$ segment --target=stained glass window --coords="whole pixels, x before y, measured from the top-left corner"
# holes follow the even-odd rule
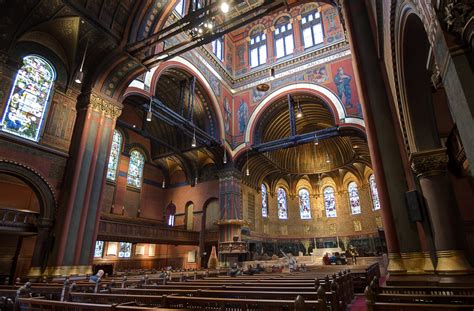
[[[6,132],[34,141],[38,141],[41,128],[44,120],[44,116],[50,101],[50,95],[56,75],[54,69],[46,60],[41,57],[33,55],[30,55],[23,58],[23,62],[22,66],[18,71],[15,80],[1,124],[1,129]]]
[[[335,193],[333,188],[329,186],[325,188],[324,188],[323,192],[324,198],[324,204],[326,212],[326,217],[330,218],[331,217],[337,217],[336,210]]]
[[[277,192],[278,208],[278,215],[279,219],[288,219],[287,201],[286,194],[285,190],[282,188],[278,188]]]
[[[268,198],[267,189],[264,183],[263,185],[262,183],[261,187],[262,205],[262,217],[266,218],[267,216],[268,218]]]
[[[307,189],[303,188],[301,189],[300,189],[298,193],[299,197],[300,215],[301,219],[311,219],[311,214],[310,197],[309,192]]]
[[[323,28],[321,18],[321,14],[317,11],[313,11],[302,16],[301,22],[301,26],[303,35],[303,39],[304,47],[307,48],[320,44],[324,42]]]
[[[120,242],[119,245],[119,252],[118,257],[121,258],[127,258],[131,257],[132,243],[124,242]]]
[[[101,258],[103,254],[104,248],[104,241],[96,241],[94,255],[95,258]]]
[[[369,184],[372,198],[373,206],[373,210],[377,210],[380,209],[380,205],[378,192],[376,184],[374,175],[372,173],[369,177]]]
[[[113,138],[109,158],[107,172],[107,179],[114,181],[116,180],[117,170],[120,155],[121,151],[122,141],[122,136],[120,132],[116,130],[114,130]]]
[[[359,214],[361,213],[360,199],[357,184],[354,182],[350,182],[348,186],[349,201],[352,215]]]
[[[170,226],[174,226],[175,218],[175,214],[170,214],[168,217],[168,225]]]
[[[127,184],[134,187],[139,188],[141,187],[143,171],[145,160],[144,155],[140,152],[136,150],[133,150],[130,154],[130,159],[127,177]]]

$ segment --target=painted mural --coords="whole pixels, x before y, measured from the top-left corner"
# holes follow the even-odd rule
[[[344,105],[348,115],[354,116],[362,118],[362,111],[360,102],[354,77],[354,73],[352,65],[352,60],[349,58],[330,64],[332,75],[332,82],[328,85],[330,89],[334,91],[338,96]]]

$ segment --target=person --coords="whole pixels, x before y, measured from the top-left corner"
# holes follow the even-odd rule
[[[241,275],[242,271],[241,270],[235,262],[230,269],[229,271],[229,275],[232,277],[235,277]]]
[[[292,254],[292,253],[285,254],[283,251],[281,251],[284,256],[288,261],[288,265],[290,272],[296,271],[297,267],[297,263],[296,259]]]
[[[323,257],[323,264],[326,265],[330,265],[331,263],[330,256],[329,258],[329,253],[325,253],[325,255]]]
[[[104,275],[104,271],[101,269],[99,270],[98,271],[96,275],[92,275],[89,279],[89,282],[93,283],[97,283],[100,279],[101,281],[102,276]]]
[[[345,96],[345,103],[347,107],[352,107],[351,91],[350,82],[352,78],[351,76],[344,73],[343,67],[339,67],[337,70],[337,74],[334,77],[334,82],[336,85],[339,98],[342,100],[343,96]]]
[[[349,245],[348,250],[348,252],[350,256],[352,259],[352,264],[357,264],[357,256],[359,255],[356,248],[352,245]]]
[[[256,271],[252,266],[253,265],[248,265],[247,268],[247,270],[242,273],[244,274],[249,275],[253,275],[257,272]]]

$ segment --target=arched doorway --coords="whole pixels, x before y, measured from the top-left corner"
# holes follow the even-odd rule
[[[0,261],[0,278],[4,279],[9,276],[11,282],[18,276],[39,276],[44,271],[51,248],[51,231],[55,215],[56,203],[54,195],[49,184],[38,173],[27,167],[11,161],[0,160],[0,216],[3,220],[0,230],[0,251],[3,255]]]
[[[205,203],[203,207],[203,213],[201,225],[200,244],[201,267],[206,267],[212,250],[212,246],[217,246],[218,242],[218,238],[219,228],[216,222],[220,219],[220,215],[219,200],[216,198],[209,198]]]

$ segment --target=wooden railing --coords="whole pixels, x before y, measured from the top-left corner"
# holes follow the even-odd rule
[[[37,220],[39,213],[29,210],[24,210],[0,207],[0,230],[5,231],[23,231],[34,232],[37,230],[36,227]]]
[[[132,218],[108,214],[102,214],[99,227],[98,239],[105,240],[111,240],[129,242],[153,243],[197,245],[199,244],[199,232],[183,230],[168,226],[162,222],[146,219]]]

